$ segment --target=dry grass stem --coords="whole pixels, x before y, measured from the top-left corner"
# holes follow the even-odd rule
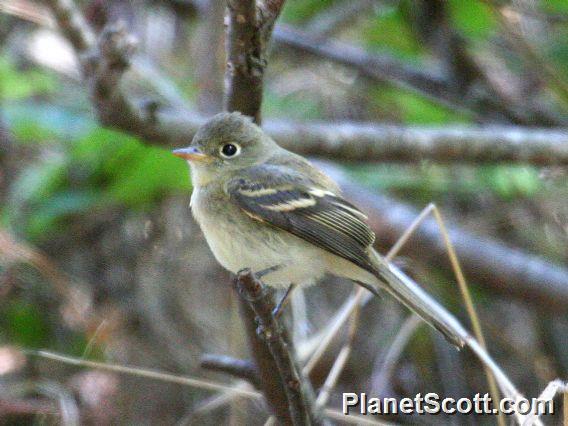
[[[412,314],[405,320],[392,342],[383,358],[383,361],[380,369],[373,381],[379,385],[379,388],[373,389],[373,393],[380,395],[382,394],[393,372],[397,362],[402,354],[407,344],[412,336],[423,323],[422,319],[415,314]]]
[[[62,355],[47,351],[31,351],[24,351],[28,354],[72,365],[103,370],[108,371],[167,382],[193,387],[205,390],[217,391],[226,393],[235,397],[241,396],[253,399],[260,399],[264,396],[259,392],[254,390],[246,389],[249,385],[245,382],[240,382],[233,386],[223,384],[209,380],[199,379],[171,374],[158,371],[106,363],[85,360],[79,358]],[[393,423],[380,422],[362,416],[352,415],[346,415],[335,409],[324,409],[324,415],[329,418],[342,421],[349,424],[374,425],[390,425]]]
[[[262,394],[258,391],[243,389],[238,387],[220,383],[205,379],[194,378],[175,375],[154,370],[144,369],[114,364],[91,361],[69,356],[62,355],[47,351],[27,351],[28,354],[72,365],[97,369],[147,378],[189,386],[205,390],[213,391],[230,392],[251,398],[261,398]]]
[[[333,365],[317,397],[316,402],[316,406],[320,407],[324,407],[328,401],[332,391],[336,384],[340,375],[344,368],[351,352],[351,344],[347,344],[342,348]]]
[[[430,204],[429,206],[437,222],[441,232],[451,264],[451,266],[459,286],[462,297],[469,317],[471,321],[474,333],[481,346],[485,349],[487,348],[480,321],[478,316],[463,272],[453,245],[451,241],[442,216],[440,211],[434,204]],[[488,367],[484,365],[484,369],[487,379],[491,395],[494,401],[498,404],[500,398],[500,394],[494,377]],[[499,413],[497,419],[499,426],[505,426],[505,419],[503,414]]]

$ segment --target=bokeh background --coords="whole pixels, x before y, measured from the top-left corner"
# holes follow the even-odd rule
[[[174,147],[100,124],[75,55],[42,2],[5,0],[0,1],[0,423],[5,424],[61,424],[78,415],[82,424],[263,424],[266,418],[264,406],[237,397],[216,406],[207,405],[215,394],[185,386],[71,366],[38,357],[29,351],[44,349],[85,359],[143,367],[229,383],[230,377],[200,369],[200,357],[207,352],[247,358],[247,346],[229,276],[215,263],[188,208],[191,185],[186,164],[169,153]],[[276,29],[266,75],[263,114],[265,120],[371,123],[458,129],[470,126],[515,125],[521,133],[534,127],[564,129],[568,120],[568,0],[459,1],[288,0]],[[552,378],[568,378],[568,276],[568,176],[565,165],[491,161],[491,148],[484,161],[471,162],[423,160],[362,163],[333,160],[351,180],[373,194],[387,194],[416,213],[433,201],[461,232],[501,244],[505,252],[538,256],[567,285],[551,295],[540,289],[515,291],[515,282],[497,273],[468,279],[490,350],[514,383],[528,396],[536,396]],[[75,1],[95,31],[120,20],[137,40],[137,51],[121,84],[136,99],[183,106],[200,118],[222,110],[224,67],[223,0],[115,1]],[[459,353],[428,328],[408,320],[408,312],[388,296],[364,306],[353,352],[330,403],[338,407],[341,391],[366,391],[378,396],[406,396],[428,391],[458,397],[488,392],[482,367],[469,352]],[[411,241],[397,262],[465,323],[469,323],[448,261]],[[296,296],[296,311],[305,311],[294,327],[301,339],[316,335],[351,291],[351,284],[327,281]],[[485,417],[394,417],[390,421],[415,424],[491,424],[496,420]],[[315,387],[321,386],[346,334],[342,332],[311,376]],[[381,238],[380,213],[375,214],[380,251],[387,251],[395,237]],[[403,328],[408,335],[399,351],[389,351]],[[394,62],[393,68],[378,66],[373,57]],[[413,73],[432,77],[423,85],[412,78]],[[331,41],[337,42],[331,52],[320,49]],[[494,256],[480,245],[480,258]],[[560,415],[545,422],[560,425]],[[442,96],[432,82],[441,82]]]

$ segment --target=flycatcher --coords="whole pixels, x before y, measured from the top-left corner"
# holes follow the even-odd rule
[[[248,118],[238,113],[222,113],[215,116],[198,130],[189,147],[173,151],[175,155],[187,160],[190,166],[193,191],[191,198],[191,209],[217,261],[233,274],[247,267],[256,272],[271,270],[262,279],[268,285],[278,288],[285,288],[292,284],[310,285],[326,274],[348,278],[378,295],[378,289],[384,289],[445,335],[447,339],[458,346],[464,345],[461,339],[454,331],[457,322],[450,314],[440,316],[440,305],[394,267],[386,262],[372,247],[375,236],[367,224],[365,215],[342,197],[338,185],[304,158],[281,147]]]

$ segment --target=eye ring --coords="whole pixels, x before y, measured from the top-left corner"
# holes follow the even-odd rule
[[[227,143],[222,146],[219,151],[221,156],[225,158],[231,158],[236,156],[240,154],[241,150],[241,147],[237,144],[231,143]]]

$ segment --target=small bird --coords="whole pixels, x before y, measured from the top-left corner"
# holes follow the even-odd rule
[[[385,289],[445,335],[448,340],[460,347],[462,343],[449,324],[454,318],[440,318],[435,312],[439,305],[422,290],[406,282],[402,274],[384,260],[373,248],[375,235],[366,222],[366,215],[343,198],[337,184],[304,158],[281,147],[248,118],[238,113],[219,113],[198,130],[189,147],[172,151],[175,155],[189,161],[193,190],[190,207],[217,261],[232,274],[249,267],[253,272],[270,271],[262,276],[263,283],[276,288],[287,288],[291,285],[310,285],[327,274],[350,279],[378,295],[378,289]]]

